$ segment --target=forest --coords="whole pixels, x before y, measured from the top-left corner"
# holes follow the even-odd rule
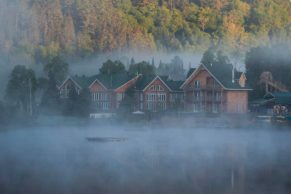
[[[0,55],[9,61],[17,57],[23,58],[35,64],[42,63],[60,54],[77,57],[85,57],[103,53],[133,49],[168,52],[173,51],[185,51],[202,53],[211,45],[217,45],[232,58],[242,58],[249,48],[276,42],[289,42],[291,35],[291,2],[286,0],[165,0],[34,0],[1,0],[0,5]]]

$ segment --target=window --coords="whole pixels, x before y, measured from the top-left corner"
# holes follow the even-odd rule
[[[157,96],[157,101],[166,101],[166,94],[162,93],[158,93]]]
[[[200,112],[201,111],[201,107],[200,104],[194,103],[193,106],[193,112]]]
[[[195,80],[194,83],[194,87],[195,89],[199,89],[200,87],[200,81],[199,80]]]
[[[152,85],[149,90],[152,91],[164,91],[163,87],[160,85]]]
[[[97,93],[92,93],[92,100],[95,101],[109,101],[110,99],[110,98],[109,94],[101,92],[95,92]],[[123,98],[123,94],[122,93],[120,97]]]
[[[154,110],[153,102],[147,102],[147,110]]]
[[[124,93],[117,93],[117,100],[118,102],[123,100],[124,96]]]
[[[218,92],[217,91],[215,98],[218,102],[219,101],[222,99],[222,93]]]
[[[110,106],[110,102],[98,102],[97,105],[97,109],[102,110],[109,110]]]
[[[219,111],[219,104],[215,103],[213,103],[212,108],[212,112],[214,113],[218,113]]]
[[[166,93],[149,93],[145,96],[147,97],[147,101],[166,101]]]

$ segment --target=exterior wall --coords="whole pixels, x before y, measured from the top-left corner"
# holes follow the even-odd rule
[[[89,89],[91,94],[91,98],[92,102],[93,110],[97,112],[104,112],[111,111],[113,108],[114,110],[114,96],[113,92],[108,90],[101,85],[98,81],[95,81],[91,86]]]
[[[149,85],[140,97],[143,98],[143,110],[146,111],[154,111],[152,112],[161,111],[165,111],[169,108],[170,92],[168,88],[163,83],[160,79],[156,79],[154,82]],[[160,90],[157,90],[152,87],[160,87]]]
[[[69,96],[70,89],[73,85],[74,86],[76,91],[77,91],[78,95],[80,92],[80,88],[77,86],[75,84],[71,79],[68,79],[59,89],[60,98],[63,99],[67,99]]]
[[[211,76],[205,69],[201,68],[200,68],[198,73],[194,76],[192,78],[188,84],[189,85],[195,84],[194,83],[195,79],[196,80],[200,81],[201,86],[204,87],[205,87],[207,83],[207,79],[206,78]]]
[[[226,101],[227,99],[226,106],[226,112],[229,113],[247,113],[248,109],[248,91],[227,91],[226,94]]]
[[[224,112],[225,108],[225,92],[220,84],[204,69],[200,67],[200,68],[196,74],[196,75],[192,77],[184,87],[183,89],[185,94],[185,111],[190,112],[213,112],[217,113],[220,112]]]

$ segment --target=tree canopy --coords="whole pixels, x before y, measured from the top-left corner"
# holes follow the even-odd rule
[[[273,78],[277,81],[282,83],[290,89],[291,89],[290,85],[291,81],[291,48],[287,44],[283,45],[282,44],[278,45],[274,45],[270,47],[263,46],[259,47],[255,47],[250,50],[246,55],[246,60],[245,60],[248,83],[256,92],[251,93],[251,99],[257,98],[261,98],[264,94],[264,89],[259,84],[261,74],[265,71],[272,73]]]
[[[249,45],[258,46],[263,42],[267,43],[275,41],[290,41],[291,33],[291,2],[286,0],[271,0],[267,1],[257,0],[250,1],[242,0],[179,0],[172,1],[166,0],[124,0],[120,1],[88,0],[26,0],[20,1],[3,0],[0,4],[0,23],[2,27],[0,31],[0,52],[26,58],[32,58],[37,61],[64,54],[75,56],[86,56],[98,53],[104,53],[126,49],[141,49],[165,51],[184,50],[199,52],[206,49],[212,44],[220,45],[224,51],[228,51],[235,56],[249,48]]]
[[[145,75],[143,76],[154,75],[155,73],[155,67],[152,65],[144,61],[142,62],[130,65],[129,68],[128,72],[133,75],[140,74]]]
[[[107,60],[102,66],[99,70],[100,73],[102,74],[113,75],[111,74],[121,73],[125,72],[125,67],[123,63],[119,61],[115,61]]]
[[[53,58],[44,66],[44,70],[48,77],[52,76],[58,81],[63,81],[68,74],[69,70],[69,64],[64,61],[60,56],[57,56]]]
[[[17,65],[12,71],[10,77],[10,79],[7,85],[6,89],[6,93],[5,97],[7,101],[18,108],[19,110],[27,112],[29,111],[29,105],[34,98],[34,94],[36,90],[37,83],[34,71],[31,69],[27,69],[25,66],[21,65]]]

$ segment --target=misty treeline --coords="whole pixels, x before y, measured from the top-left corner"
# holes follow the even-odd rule
[[[29,58],[36,63],[42,62],[54,57],[61,53],[73,56],[86,56],[94,54],[131,49],[143,49],[157,51],[180,51],[203,52],[213,43],[221,46],[224,51],[228,51],[233,57],[237,57],[251,46],[259,46],[262,42],[289,41],[291,34],[291,2],[287,0],[205,0],[113,0],[109,1],[101,0],[23,0],[19,1],[4,0],[0,1],[0,51],[10,61],[16,57]]]
[[[56,56],[47,62],[43,67],[43,71],[46,76],[41,77],[35,73],[33,69],[29,68],[25,65],[16,65],[10,74],[8,83],[6,87],[4,102],[0,102],[0,123],[9,120],[9,118],[17,118],[24,119],[28,117],[34,117],[41,114],[58,115],[80,117],[87,117],[93,111],[91,101],[91,95],[89,89],[83,89],[79,91],[73,86],[69,89],[68,100],[60,99],[60,94],[58,88],[69,75],[70,67],[68,63],[60,56]],[[182,58],[175,56],[170,63],[159,62],[159,65],[155,64],[154,57],[151,62],[140,61],[136,63],[134,58],[131,57],[130,64],[126,65],[119,61],[106,60],[99,70],[96,67],[96,74],[100,73],[108,76],[126,72],[131,75],[141,74],[146,76],[161,75],[168,76],[173,80],[184,80],[186,71],[183,66]],[[133,87],[126,93],[126,97],[121,104],[121,113],[129,113],[133,105]],[[82,79],[87,75],[81,75]]]
[[[5,95],[4,102],[0,102],[0,124],[9,121],[9,118],[33,116],[44,114],[87,117],[92,110],[90,90],[84,89],[78,92],[75,87],[70,88],[68,99],[64,101],[60,99],[58,87],[69,76],[70,68],[69,64],[62,57],[58,56],[48,61],[43,67],[44,77],[39,77],[33,69],[28,68],[24,65],[17,65],[11,72]],[[290,86],[291,80],[291,47],[287,44],[275,44],[271,46],[263,46],[251,48],[246,55],[245,61],[246,67],[247,85],[254,89],[250,94],[250,101],[257,99],[262,98],[264,94],[264,89],[260,83],[260,76],[263,72],[267,71],[272,73],[274,79],[284,84],[291,90]],[[183,64],[183,60],[176,55],[168,64],[161,61],[157,62],[153,58],[151,62],[142,61],[137,63],[133,57],[128,65],[118,61],[108,60],[104,62],[100,69],[96,69],[96,73],[104,74],[109,76],[113,74],[122,73],[126,72],[132,75],[142,74],[146,76],[157,75],[167,76],[172,80],[184,80],[191,70],[191,65],[187,70],[187,64]],[[220,65],[231,64],[230,57],[224,54],[222,50],[216,46],[210,46],[204,53],[200,61],[205,64]],[[126,92],[124,100],[121,104],[121,114],[130,113],[134,102],[132,88]],[[232,64],[235,68],[237,64]]]
[[[291,57],[290,52],[291,54],[291,48],[289,44],[277,44],[270,46],[262,46],[250,49],[247,53],[245,60],[247,81],[250,87],[254,89],[254,91],[250,93],[250,100],[262,98],[265,93],[265,85],[260,84],[260,77],[263,72],[270,72],[274,80],[279,82],[283,84],[291,92]]]

